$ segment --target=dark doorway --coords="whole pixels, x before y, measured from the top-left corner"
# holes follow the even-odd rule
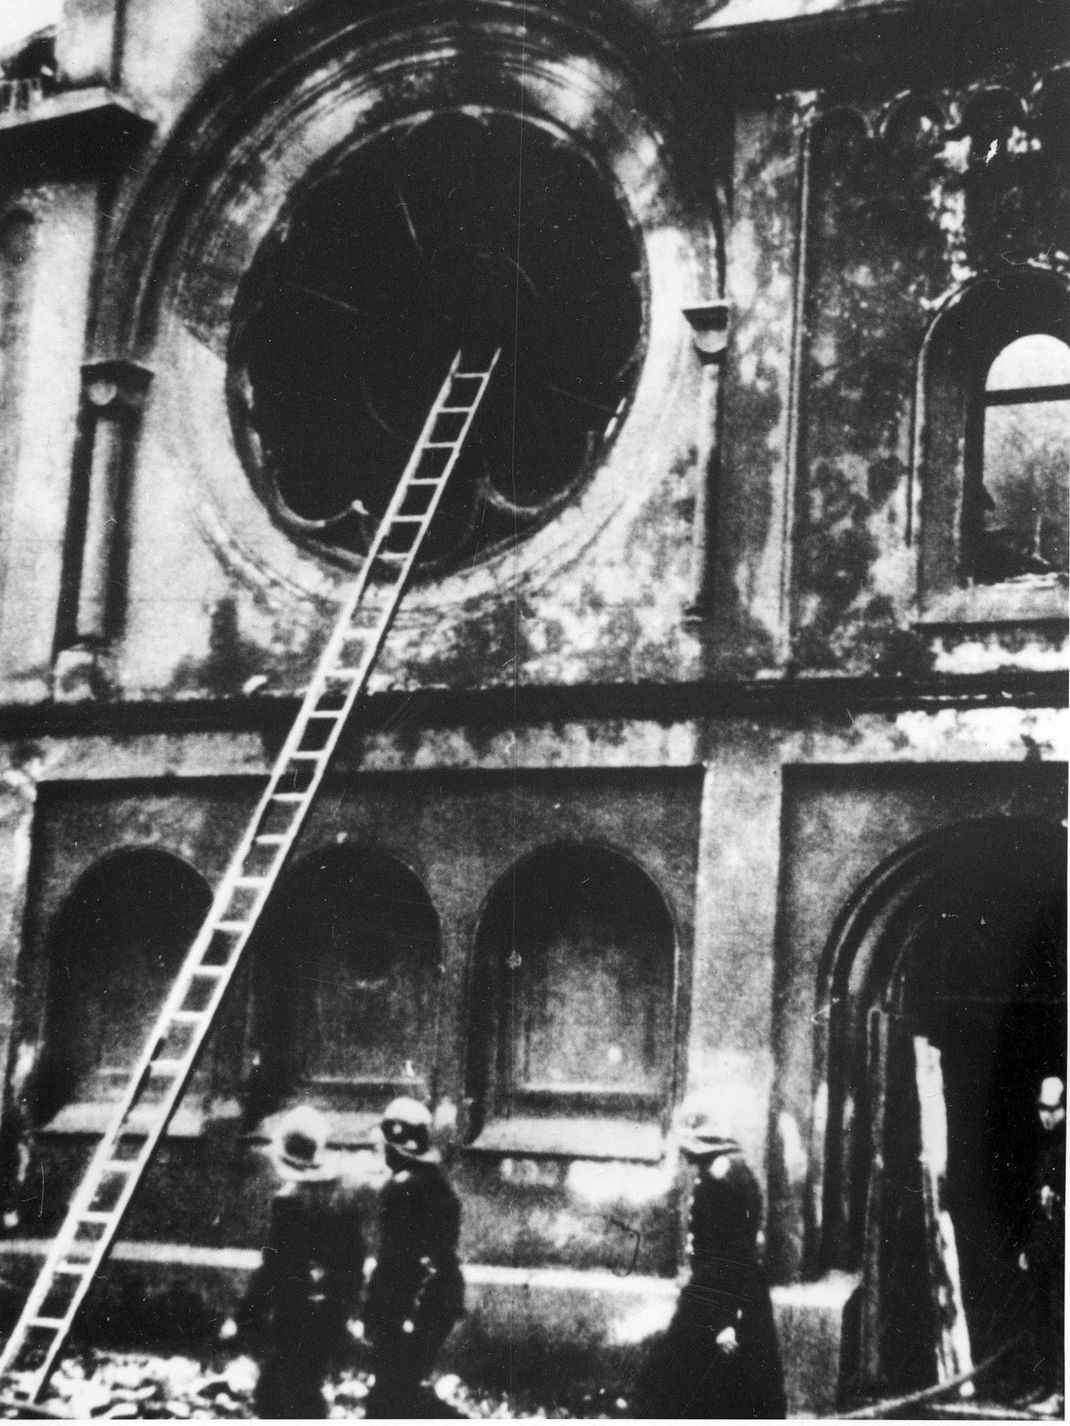
[[[923,896],[891,989],[891,999],[910,1032],[924,1034],[941,1052],[948,1125],[948,1205],[954,1225],[973,1360],[982,1361],[1019,1334],[1027,1311],[1027,1284],[1017,1262],[1025,1239],[1036,1146],[1035,1092],[1045,1075],[1066,1076],[1066,913],[1065,857],[1054,859],[1035,848],[1024,859],[1015,847],[1000,867],[986,858],[975,868],[961,868],[953,880],[935,876]],[[990,1392],[997,1379],[1004,1388],[1026,1388],[1027,1342],[1001,1359],[998,1371],[985,1382]]]
[[[947,1123],[946,1207],[951,1216],[973,1363],[1001,1354],[982,1379],[985,1398],[1007,1401],[1035,1386],[1029,1329],[1029,1282],[1018,1261],[1025,1240],[1038,1143],[1035,1099],[1041,1078],[1066,1075],[1066,838],[1057,826],[1007,820],[972,823],[907,852],[874,888],[871,927],[837,972],[852,1003],[841,1016],[841,1133],[849,1140],[851,1211],[863,1274],[861,1360],[854,1377],[866,1393],[909,1391],[936,1381],[936,1325],[919,1164],[919,1089],[914,1058],[915,1036],[938,1050]]]

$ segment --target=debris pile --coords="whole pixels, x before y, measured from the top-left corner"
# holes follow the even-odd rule
[[[252,1397],[258,1368],[250,1356],[238,1356],[206,1363],[191,1357],[89,1351],[63,1358],[51,1379],[42,1414],[85,1420],[158,1419],[253,1419]],[[532,1394],[494,1392],[466,1384],[452,1373],[436,1380],[427,1415],[481,1419],[564,1419],[628,1416],[627,1401],[603,1390],[576,1395],[575,1401],[537,1401]],[[330,1419],[362,1419],[370,1382],[367,1372],[346,1369],[327,1382],[325,1389]],[[18,1408],[2,1406],[0,1418],[18,1419]],[[10,1383],[17,1391],[20,1383],[17,1374]]]

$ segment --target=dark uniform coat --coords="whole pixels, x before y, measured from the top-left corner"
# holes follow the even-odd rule
[[[368,1417],[426,1415],[432,1402],[420,1392],[420,1382],[429,1375],[435,1356],[464,1309],[464,1284],[457,1254],[460,1223],[460,1203],[437,1162],[407,1158],[398,1163],[380,1195],[380,1234],[376,1267],[369,1284],[364,1311],[364,1331],[372,1344],[375,1381],[367,1406]]]
[[[254,1397],[257,1416],[263,1419],[324,1418],[327,1411],[321,1387],[333,1357],[345,1342],[347,1321],[357,1310],[363,1278],[364,1248],[360,1217],[351,1191],[339,1183],[290,1183],[273,1199],[269,1235],[262,1259],[237,1316],[239,1329],[266,1331],[269,1345]]]
[[[723,1153],[699,1163],[689,1211],[688,1254],[690,1272],[664,1340],[657,1344],[641,1375],[637,1395],[638,1415],[680,1418],[747,1419],[784,1418],[786,1410],[780,1359],[769,1292],[755,1245],[763,1206],[757,1182],[738,1153]],[[737,1349],[726,1353],[716,1339],[730,1327],[735,1333]]]
[[[1038,1355],[1038,1371],[1049,1392],[1063,1393],[1064,1385],[1064,1320],[1065,1196],[1065,1122],[1040,1135],[1030,1206],[1029,1225],[1025,1253],[1034,1298],[1035,1348]]]

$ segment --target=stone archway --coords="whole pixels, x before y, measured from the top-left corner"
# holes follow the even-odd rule
[[[848,1374],[867,1390],[909,1389],[935,1379],[917,1169],[917,1093],[909,1050],[912,1036],[921,1035],[940,1051],[949,1134],[947,1202],[957,1237],[965,1310],[976,1361],[1021,1330],[1024,1301],[1016,1264],[1023,1209],[1028,1199],[1034,1128],[1033,1098],[1040,1076],[1066,1072],[1066,839],[1062,828],[1034,819],[984,819],[960,825],[914,842],[879,867],[844,908],[829,946],[823,990],[829,1018],[827,1050],[829,1109],[824,1168],[821,1251],[828,1264],[863,1271],[859,1340]],[[1008,1392],[1018,1384],[1013,1352],[1004,1361],[1001,1378]]]

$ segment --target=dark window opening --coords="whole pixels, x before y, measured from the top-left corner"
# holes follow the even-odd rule
[[[923,618],[943,623],[1064,617],[1068,543],[1068,486],[1070,482],[1070,294],[1061,276],[1024,263],[1013,270],[976,280],[945,306],[930,331],[923,354],[919,457],[920,490],[919,591]]]
[[[963,516],[964,562],[967,574],[980,583],[994,583],[1021,576],[1067,572],[1068,496],[1070,489],[1070,345],[1039,331],[1016,339],[1003,348],[989,365],[977,406]]]
[[[477,980],[474,988],[469,1093],[475,1103],[475,1133],[493,1115],[611,1111],[655,1118],[664,1108],[670,1082],[675,934],[661,893],[636,865],[614,852],[586,846],[544,848],[513,868],[495,889],[480,924],[477,945]]]
[[[314,854],[297,865],[281,886],[252,949],[254,976],[254,1045],[258,1063],[249,1088],[248,1114],[254,1121],[275,1110],[291,1094],[311,1091],[341,1108],[379,1108],[393,1092],[431,1093],[435,1042],[435,977],[439,963],[439,922],[419,877],[392,857],[374,850],[338,846]]]
[[[598,454],[632,387],[643,325],[642,266],[639,244],[610,182],[583,153],[547,129],[505,114],[449,111],[380,134],[307,184],[259,253],[241,288],[231,346],[231,390],[236,429],[262,495],[285,529],[337,554],[361,554],[400,474],[457,349],[477,363],[500,345],[502,356],[420,557],[424,568],[455,564],[488,552],[536,527],[566,499]]]
[[[203,877],[176,856],[154,849],[137,849],[113,853],[88,870],[80,879],[58,914],[50,939],[45,1055],[37,1098],[40,1117],[51,1118],[68,1100],[113,1100],[119,1098],[189,948],[211,904],[211,894]]]
[[[37,82],[45,92],[54,86],[56,75],[56,36],[54,28],[44,28],[20,43],[0,61],[0,78],[10,82]],[[0,102],[0,111],[4,108]]]

